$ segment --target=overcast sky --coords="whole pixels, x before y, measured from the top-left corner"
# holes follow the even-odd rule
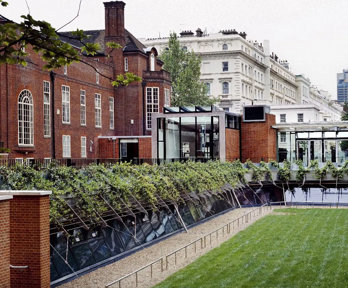
[[[178,33],[183,30],[195,30],[199,27],[211,33],[226,29],[234,29],[247,32],[247,39],[262,41],[266,39],[270,40],[271,49],[283,60],[289,60],[291,67],[291,71],[296,74],[304,74],[311,79],[312,84],[331,93],[333,99],[337,99],[336,84],[336,74],[348,66],[348,0],[182,0],[123,0],[126,4],[125,11],[125,20],[126,28],[138,38],[168,36],[171,31]],[[34,18],[48,21],[56,28],[61,27],[76,15],[80,0],[8,0],[9,6],[5,8],[0,7],[0,13],[9,19],[19,21],[19,15],[28,14],[27,3]],[[78,27],[83,30],[104,28],[104,11],[103,0],[82,0],[80,15],[75,21],[62,30],[73,30]]]

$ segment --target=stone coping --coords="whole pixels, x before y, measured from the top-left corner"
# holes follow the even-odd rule
[[[12,195],[5,195],[1,196],[0,194],[0,201],[10,200],[14,198],[13,197]]]
[[[33,190],[0,190],[0,196],[5,195],[22,196],[44,196],[52,194],[52,191],[47,191],[41,190],[43,191]]]

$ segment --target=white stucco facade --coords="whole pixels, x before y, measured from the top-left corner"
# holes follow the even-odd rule
[[[219,98],[219,107],[232,112],[240,113],[244,105],[256,104],[279,105],[302,104],[314,104],[321,112],[326,121],[332,121],[340,118],[341,108],[330,102],[329,94],[324,97],[324,91],[316,93],[309,80],[302,75],[295,75],[290,71],[288,62],[280,60],[276,54],[271,53],[269,41],[267,40],[262,43],[255,41],[247,40],[245,33],[238,33],[234,30],[230,30],[208,35],[201,33],[198,29],[195,34],[190,31],[184,31],[178,39],[183,49],[192,50],[201,57],[201,79],[208,87],[209,96]],[[147,46],[156,47],[160,55],[168,46],[168,38],[160,38],[158,39],[140,39]]]

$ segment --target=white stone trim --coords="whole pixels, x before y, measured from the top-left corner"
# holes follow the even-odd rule
[[[40,191],[36,190],[0,190],[0,197],[4,197],[1,195],[6,195],[12,197],[11,195],[16,196],[42,196],[51,195],[52,193],[52,191],[44,190]]]
[[[14,196],[8,195],[1,196],[0,194],[0,201],[10,200],[14,198],[12,197]]]

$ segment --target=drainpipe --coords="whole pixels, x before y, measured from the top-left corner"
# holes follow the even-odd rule
[[[55,100],[55,74],[52,70],[50,73],[51,87],[52,87],[51,100],[51,116],[51,142],[52,150],[51,148],[52,158],[55,159],[56,159],[55,139]]]
[[[241,116],[239,122],[239,156],[241,162],[242,160],[242,123],[243,119],[242,121],[243,116]]]
[[[6,68],[6,136],[6,147],[9,148],[9,114],[8,116],[9,108],[9,79],[8,68],[8,64],[5,64]],[[17,103],[17,108],[18,106],[18,101]],[[18,121],[17,123],[17,128],[18,126]],[[18,141],[17,142],[18,144]]]
[[[143,124],[143,135],[145,135],[146,129],[146,123],[145,106],[145,90],[146,82],[144,81],[142,81],[142,98],[143,114],[143,122],[142,120]]]

